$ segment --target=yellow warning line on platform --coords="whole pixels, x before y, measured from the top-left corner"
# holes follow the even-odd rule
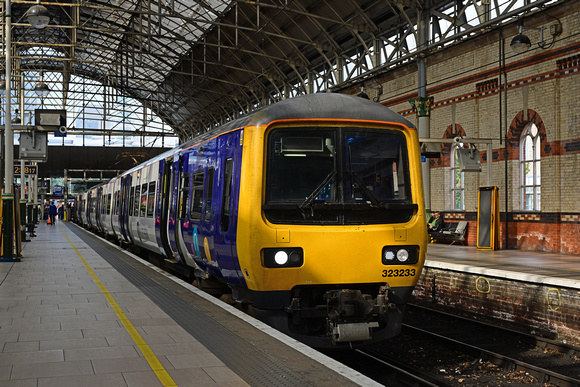
[[[157,376],[163,386],[177,386],[177,385],[170,376],[161,364],[155,355],[131,323],[107,289],[87,262],[71,240],[69,238],[64,231],[62,231],[65,236],[83,263],[89,273],[114,310],[120,320],[146,359],[150,366]]]

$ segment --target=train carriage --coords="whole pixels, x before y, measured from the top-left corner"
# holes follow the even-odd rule
[[[283,101],[229,123],[128,171],[112,182],[112,227],[121,240],[161,254],[171,265],[189,269],[198,279],[227,285],[236,300],[250,307],[255,315],[283,332],[316,347],[349,347],[391,337],[399,332],[405,305],[421,273],[427,242],[420,170],[420,156],[417,132],[411,123],[385,107],[362,98],[338,94],[315,94]]]

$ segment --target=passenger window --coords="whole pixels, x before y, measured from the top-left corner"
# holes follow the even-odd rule
[[[139,210],[140,192],[140,186],[136,186],[135,189],[135,191],[133,213],[134,216],[138,216],[139,214]]]
[[[140,216],[143,217],[146,215],[147,201],[147,184],[142,184],[141,189],[140,211]]]
[[[114,206],[115,214],[118,215],[119,215],[119,206],[120,192],[118,189],[115,194]]]
[[[205,208],[205,221],[208,222],[211,220],[212,210],[213,186],[214,176],[215,169],[213,167],[208,169],[207,183],[206,185]]]
[[[201,220],[202,215],[203,193],[205,174],[203,170],[194,172],[192,180],[192,202],[190,208],[190,220]]]
[[[150,182],[149,185],[148,195],[147,208],[147,217],[153,217],[155,201],[154,202],[155,197],[156,183],[154,182]]]
[[[189,192],[189,173],[184,173],[186,174],[182,174],[179,195],[178,199],[179,211],[179,219],[186,219],[187,213],[187,200]]]
[[[135,187],[131,187],[130,191],[129,202],[129,208],[128,215],[132,216],[133,214],[133,209],[135,193]]]
[[[222,206],[220,226],[221,231],[224,232],[228,231],[229,226],[230,214],[230,206],[232,186],[233,168],[233,159],[229,157],[226,161],[224,168],[224,187],[222,201]]]
[[[110,215],[111,213],[111,200],[112,196],[113,195],[109,194],[107,196],[107,215]]]

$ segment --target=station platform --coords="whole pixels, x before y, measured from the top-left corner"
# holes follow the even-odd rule
[[[0,386],[51,386],[240,386],[373,386],[378,384],[359,373],[288,337],[249,316],[143,261],[112,244],[97,238],[71,223],[57,221],[55,225],[39,224],[34,238],[24,243],[21,262],[0,262]]]
[[[580,348],[580,274],[579,257],[575,255],[533,251],[511,250],[479,250],[473,246],[461,246],[432,243],[428,245],[425,267],[413,294],[414,298],[413,302],[444,310],[454,314],[462,314],[494,324],[500,324],[521,332],[537,335]]]
[[[451,245],[432,243],[428,245],[426,261],[426,267],[457,270],[512,279],[517,280],[580,289],[580,258],[576,255],[533,251],[511,250],[479,250],[474,246]]]

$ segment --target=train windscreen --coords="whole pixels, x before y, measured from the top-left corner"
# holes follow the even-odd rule
[[[317,128],[278,128],[269,133],[267,143],[266,194],[264,211],[268,219],[274,223],[323,224],[369,224],[402,222],[410,219],[416,206],[411,202],[409,168],[405,134],[396,130],[357,128]]]

